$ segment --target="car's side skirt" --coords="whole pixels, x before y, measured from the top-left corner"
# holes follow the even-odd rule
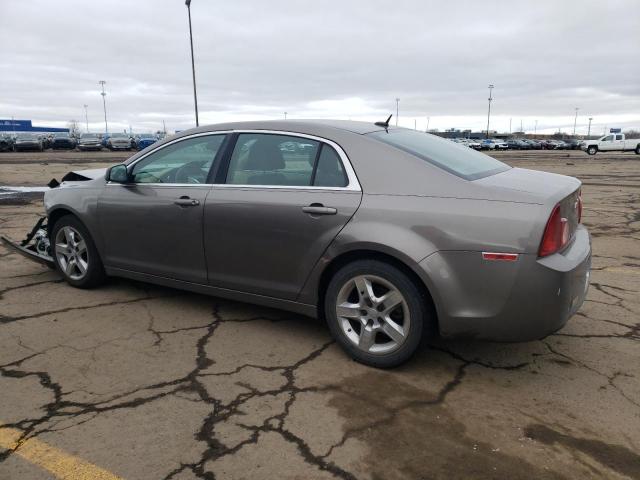
[[[314,318],[317,318],[317,310],[316,306],[287,300],[228,289],[221,288],[164,277],[117,268],[111,267],[105,267],[105,271],[107,275],[127,278],[150,283],[194,292],[241,302],[250,303],[258,305],[290,311]]]

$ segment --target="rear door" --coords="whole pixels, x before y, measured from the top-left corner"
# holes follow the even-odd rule
[[[332,142],[313,137],[290,133],[238,132],[234,137],[226,162],[217,177],[217,182],[206,201],[204,213],[204,243],[210,284],[214,286],[290,300],[295,300],[313,266],[338,233],[350,219],[360,204],[361,190],[349,161],[341,148]]]
[[[100,225],[105,245],[104,263],[111,267],[203,284],[207,284],[207,276],[203,242],[203,212],[206,199],[211,189],[209,173],[224,143],[225,135],[208,133],[191,136],[164,145],[144,156],[129,167],[132,180],[129,184],[107,183],[99,199],[98,211]]]

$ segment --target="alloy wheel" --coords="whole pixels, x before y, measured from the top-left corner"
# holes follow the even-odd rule
[[[410,317],[409,310],[406,300],[400,291],[390,282],[380,277],[372,275],[359,275],[346,282],[338,293],[336,305],[336,313],[339,324],[345,336],[362,351],[371,354],[387,354],[398,349],[405,342],[410,326]]]
[[[67,225],[58,230],[55,241],[55,246],[56,258],[61,269],[67,277],[73,280],[81,280],[87,273],[89,262],[87,244],[78,231],[74,228]]]

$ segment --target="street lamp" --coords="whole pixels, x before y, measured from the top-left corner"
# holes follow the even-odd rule
[[[195,70],[194,53],[193,49],[192,28],[191,21],[190,8],[191,0],[185,0],[186,7],[187,5],[189,26],[190,44],[191,58],[192,68],[193,88],[194,98],[195,112],[196,126],[199,126],[198,106],[197,101],[196,83]]]
[[[106,96],[105,87],[106,81],[102,80],[98,83],[102,86],[102,90],[101,94],[103,99],[104,116],[105,124],[105,134],[108,133],[107,113],[106,108]]]
[[[579,108],[577,106],[575,109],[575,116],[574,121],[573,134],[575,137],[576,131],[577,117]]]
[[[287,117],[287,113],[285,110],[284,114],[284,118],[286,121]]]
[[[489,134],[490,116],[491,109],[492,95],[492,91],[495,85],[491,84],[488,86],[489,90],[488,106],[488,110],[487,127],[486,138],[489,138]]]
[[[427,124],[426,131],[428,134],[429,128],[430,118],[428,115],[427,120]]]
[[[398,98],[395,99],[396,103],[396,126],[398,126],[399,108],[399,103],[400,99]]]
[[[88,115],[88,105],[86,104],[84,104],[85,115],[86,125],[86,129],[87,133],[89,132]]]
[[[588,130],[587,139],[589,139],[590,135],[591,125],[593,118],[594,117],[589,117],[588,121],[589,119]]]
[[[534,138],[537,134],[537,128],[538,120],[535,120],[534,133]]]

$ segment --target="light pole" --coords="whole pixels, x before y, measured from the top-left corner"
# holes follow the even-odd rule
[[[594,117],[589,117],[588,121],[589,119],[588,130],[587,139],[589,139],[590,135],[591,125],[593,118]]]
[[[428,115],[427,120],[427,124],[426,131],[428,134],[429,128],[430,118]]]
[[[489,138],[489,134],[490,116],[491,109],[492,95],[492,91],[495,85],[491,84],[488,86],[489,90],[488,106],[488,110],[487,127],[486,138]]]
[[[534,138],[537,134],[537,128],[538,120],[535,120],[534,133]]]
[[[284,114],[284,118],[286,121],[287,117],[287,113],[285,110]]]
[[[198,106],[197,101],[196,81],[195,72],[195,67],[193,46],[192,31],[191,17],[190,12],[190,8],[191,0],[185,0],[185,5],[187,6],[188,14],[189,25],[190,45],[191,57],[192,69],[193,87],[194,99],[195,111],[196,127],[199,126]]]
[[[400,99],[398,98],[395,99],[396,103],[396,126],[398,126],[399,108],[399,103]]]
[[[576,128],[578,112],[579,108],[577,106],[575,109],[574,125],[573,130],[573,134],[575,137],[576,132]]]
[[[510,118],[509,127],[509,132],[511,135],[512,131],[512,118]]]
[[[88,115],[88,105],[86,104],[84,104],[85,115],[86,125],[86,129],[87,133],[89,132]]]
[[[414,119],[414,130],[417,130],[417,119]]]
[[[105,87],[106,81],[102,80],[98,82],[101,85],[102,89],[101,96],[102,94],[103,102],[104,113],[105,127],[105,134],[108,133],[107,113],[106,108],[106,96]]]

